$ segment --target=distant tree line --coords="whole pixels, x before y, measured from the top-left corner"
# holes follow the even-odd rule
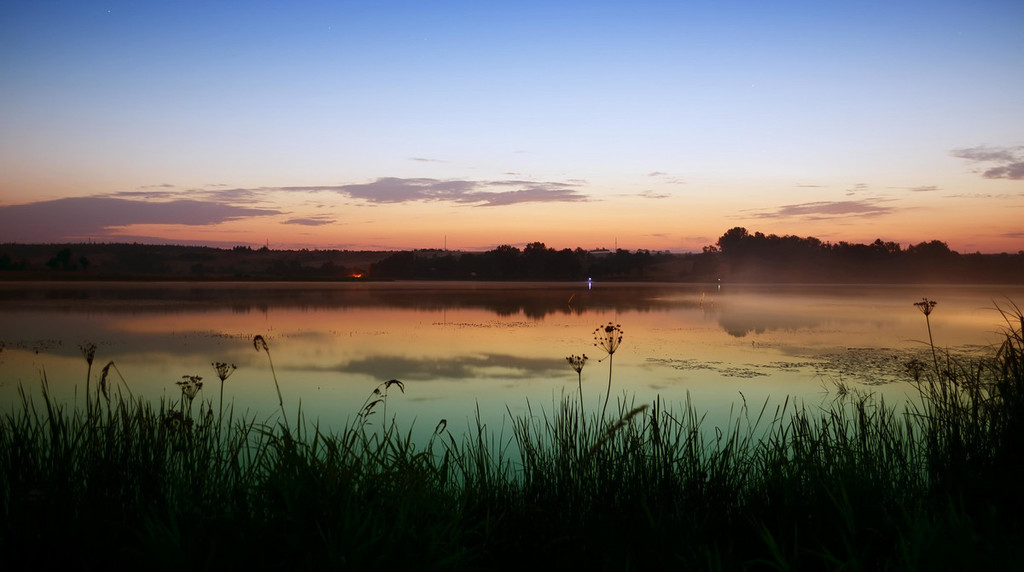
[[[543,242],[533,242],[520,249],[509,244],[481,253],[468,253],[431,250],[398,252],[370,267],[369,277],[380,279],[490,280],[580,280],[588,278],[601,279],[644,279],[646,269],[657,263],[669,260],[676,256],[669,253],[653,253],[647,250],[628,251],[622,249],[589,251],[582,249],[549,249]]]
[[[645,250],[615,250],[553,249],[538,241],[522,247],[506,245],[478,253],[431,250],[380,252],[321,250],[276,250],[243,246],[225,249],[208,247],[134,244],[0,245],[0,279],[341,280],[369,279],[452,280],[645,280],[699,282],[723,280],[734,282],[787,283],[1024,283],[1024,252],[993,254],[961,254],[951,250],[945,242],[933,240],[905,246],[879,239],[869,244],[823,241],[813,237],[752,233],[735,226],[698,253],[675,254]]]
[[[52,270],[68,271],[80,269],[87,270],[91,262],[84,256],[80,256],[76,261],[70,248],[63,248],[57,252],[54,256],[47,261],[46,267]]]
[[[343,280],[362,274],[371,262],[384,257],[388,253],[356,253],[328,250],[271,250],[265,246],[255,249],[248,246],[238,246],[226,249],[197,246],[131,244],[92,244],[48,245],[0,244],[0,278],[15,279],[63,279],[72,280],[95,279],[118,279],[271,280]],[[356,260],[361,266],[347,266],[346,260]]]
[[[960,254],[951,250],[945,242],[931,240],[902,248],[900,244],[877,239],[868,245],[842,241],[835,243],[825,242],[813,237],[766,235],[760,232],[750,233],[744,227],[735,227],[723,234],[714,246],[705,247],[702,256],[709,259],[704,266],[716,268],[719,273],[735,281],[756,282],[961,282],[981,282],[1024,283],[1024,252],[995,254]]]

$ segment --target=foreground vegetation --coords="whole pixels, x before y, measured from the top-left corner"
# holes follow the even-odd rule
[[[741,406],[731,427],[705,428],[695,404],[606,405],[566,396],[554,411],[514,418],[512,435],[501,436],[482,426],[470,435],[455,436],[440,422],[429,443],[416,443],[387,418],[388,395],[405,389],[397,379],[380,384],[345,431],[329,434],[283,408],[277,424],[238,418],[221,402],[231,366],[216,364],[221,399],[195,402],[201,379],[187,375],[180,383],[182,399],[154,404],[134,398],[117,379],[116,365],[104,368],[97,384],[86,385],[86,406],[63,408],[44,389],[41,401],[27,397],[0,421],[0,565],[73,566],[91,570],[123,564],[170,569],[407,566],[423,569],[479,569],[564,566],[622,570],[665,565],[703,569],[982,569],[1024,564],[1021,460],[1024,447],[1024,317],[1016,307],[1007,317],[1005,339],[987,360],[965,361],[935,353],[931,362],[915,369],[920,400],[900,411],[856,391],[839,396],[826,411],[792,404]],[[597,330],[596,345],[612,356],[622,331],[610,324]],[[586,357],[571,355],[570,366],[581,369]],[[266,342],[257,336],[255,348],[272,356]],[[934,304],[918,303],[927,318]],[[83,347],[91,373],[93,354]]]

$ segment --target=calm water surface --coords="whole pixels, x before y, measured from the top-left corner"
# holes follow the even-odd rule
[[[225,396],[236,408],[269,420],[277,414],[277,398],[266,353],[254,351],[252,337],[266,337],[290,415],[297,408],[326,427],[339,426],[354,415],[376,385],[391,378],[406,382],[406,392],[390,395],[387,414],[428,433],[442,417],[453,427],[466,426],[479,410],[487,425],[500,426],[508,408],[514,415],[549,408],[565,392],[576,396],[577,378],[564,357],[585,352],[591,359],[583,370],[584,401],[589,409],[598,408],[608,384],[609,362],[593,342],[594,329],[609,322],[620,324],[625,336],[612,365],[613,398],[681,404],[688,394],[714,425],[727,422],[730,407],[742,401],[780,403],[789,396],[814,406],[834,399],[836,382],[898,400],[911,392],[905,364],[915,358],[930,360],[924,316],[911,305],[926,296],[939,302],[931,318],[935,345],[960,353],[979,352],[998,341],[1002,319],[994,305],[1024,301],[1023,286],[790,286],[538,283],[391,283],[354,284],[239,283],[77,284],[0,284],[0,402],[6,411],[16,402],[19,383],[38,397],[44,374],[54,395],[69,404],[83,388],[87,369],[79,345],[91,342],[98,346],[93,372],[93,388],[101,366],[112,360],[133,393],[155,399],[180,395],[174,383],[184,375],[201,375],[205,384],[203,398],[217,401],[219,384],[210,362],[233,362],[239,368],[226,383]]]

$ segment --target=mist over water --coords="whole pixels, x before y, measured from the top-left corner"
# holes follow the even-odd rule
[[[352,418],[371,391],[384,380],[405,381],[406,393],[391,391],[387,415],[428,433],[441,418],[460,429],[479,413],[487,424],[498,429],[507,413],[547,410],[564,394],[577,398],[577,376],[564,357],[585,352],[590,358],[582,372],[586,409],[596,411],[607,387],[608,363],[593,342],[593,329],[609,322],[621,325],[624,341],[614,356],[611,406],[624,395],[641,404],[660,397],[672,407],[690,396],[697,409],[709,411],[708,424],[724,424],[737,403],[781,403],[789,396],[815,406],[833,398],[837,383],[898,401],[910,392],[908,362],[928,358],[926,323],[912,304],[925,296],[939,302],[930,320],[936,345],[955,353],[978,353],[999,340],[1001,317],[994,306],[1024,299],[1024,287],[840,285],[780,286],[612,283],[471,283],[391,282],[359,284],[228,283],[104,284],[0,284],[0,405],[8,409],[17,399],[18,384],[38,395],[44,374],[52,393],[68,403],[83,391],[87,367],[79,345],[96,343],[93,388],[99,367],[112,360],[135,396],[179,398],[176,382],[184,375],[200,375],[206,384],[199,398],[217,402],[219,383],[210,363],[225,362],[239,366],[225,386],[226,402],[265,420],[280,415],[267,355],[253,350],[253,335],[267,339],[287,408],[333,428]]]

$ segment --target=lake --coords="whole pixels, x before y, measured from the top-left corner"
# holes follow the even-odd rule
[[[577,283],[351,282],[343,283],[0,283],[0,404],[7,411],[17,402],[19,384],[38,397],[44,375],[54,396],[66,404],[84,389],[87,367],[80,345],[97,344],[92,383],[94,389],[101,368],[111,360],[133,394],[151,399],[180,397],[176,382],[186,375],[203,376],[202,399],[218,402],[219,384],[211,362],[234,363],[238,368],[225,384],[225,401],[264,420],[278,416],[277,396],[267,353],[254,350],[253,336],[265,336],[290,419],[297,409],[326,428],[339,427],[354,416],[375,387],[391,378],[405,382],[405,394],[391,388],[386,414],[419,434],[428,434],[442,418],[455,430],[468,427],[478,413],[491,428],[500,428],[508,414],[549,411],[562,395],[577,396],[577,376],[564,358],[583,353],[590,357],[581,374],[586,409],[599,410],[608,385],[609,360],[593,343],[594,329],[610,323],[621,325],[623,340],[612,361],[612,407],[623,398],[646,404],[659,397],[677,410],[688,396],[710,425],[726,424],[744,398],[758,409],[767,398],[773,407],[789,398],[808,406],[826,405],[837,396],[837,387],[878,394],[893,404],[913,392],[906,366],[913,360],[931,362],[925,318],[912,304],[926,297],[939,301],[930,318],[935,345],[958,354],[977,354],[998,343],[1003,320],[994,307],[1024,300],[1024,286],[849,285],[746,285],[635,283]]]

